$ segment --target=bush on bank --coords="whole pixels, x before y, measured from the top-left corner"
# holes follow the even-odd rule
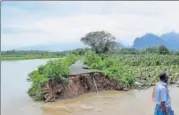
[[[98,70],[96,71],[100,71],[106,74],[109,78],[110,79],[115,79],[120,81],[121,85],[123,85],[125,87],[129,87],[133,86],[135,82],[135,78],[131,69],[126,67],[125,65],[126,68],[120,64],[120,60],[119,59],[114,57],[110,57],[106,55],[99,55],[95,53],[91,52],[89,52],[85,54],[84,59],[84,63],[88,66],[92,68]]]
[[[53,60],[48,61],[46,65],[44,65],[40,66],[37,70],[32,71],[29,75],[28,80],[30,82],[32,82],[32,86],[29,90],[28,93],[32,98],[34,101],[38,101],[43,100],[42,87],[49,79],[54,80],[60,83],[65,85],[68,84],[68,79],[67,81],[68,76],[70,73],[70,65],[71,65],[77,61],[78,57],[76,55],[72,54],[70,54],[64,59]]]

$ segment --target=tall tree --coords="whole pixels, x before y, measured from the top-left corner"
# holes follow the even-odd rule
[[[101,53],[105,53],[115,48],[116,44],[115,41],[115,37],[113,37],[110,33],[103,31],[95,31],[97,32],[92,32],[88,33],[85,37],[81,38],[81,41],[85,44],[91,46],[92,50],[93,50],[97,53],[99,54]]]

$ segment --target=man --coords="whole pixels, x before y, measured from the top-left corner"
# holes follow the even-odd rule
[[[156,86],[154,97],[155,97],[155,105],[156,103],[155,111],[154,115],[174,115],[174,113],[171,107],[171,101],[168,89],[168,78],[169,78],[167,74],[167,73],[164,72],[160,74],[160,80]]]

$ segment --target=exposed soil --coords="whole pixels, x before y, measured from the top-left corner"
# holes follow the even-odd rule
[[[73,98],[82,94],[91,92],[95,92],[105,90],[127,90],[123,88],[120,85],[119,81],[107,79],[109,78],[102,73],[98,72],[90,72],[88,73],[84,73],[72,75],[69,76],[69,84],[66,86],[59,84],[55,81],[50,81],[45,84],[43,88],[43,90],[44,98],[45,102],[52,102],[56,100],[56,99],[60,99]]]

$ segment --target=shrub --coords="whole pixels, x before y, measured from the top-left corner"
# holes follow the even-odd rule
[[[32,87],[29,89],[28,94],[32,97],[34,101],[38,101],[43,100],[42,87],[49,79],[54,80],[61,84],[67,85],[68,83],[68,78],[67,80],[69,73],[70,75],[70,70],[69,66],[74,63],[78,58],[74,55],[72,54],[70,55],[64,59],[60,59],[52,61],[48,61],[46,65],[44,65],[40,66],[37,70],[33,71],[29,74],[29,76],[27,80],[30,82],[32,82]]]
[[[129,87],[131,86],[135,83],[135,79],[133,74],[131,71],[129,74],[129,68],[124,68],[122,64],[121,66],[120,63],[119,59],[113,57],[109,57],[105,55],[100,55],[93,53],[86,53],[84,61],[85,61],[85,65],[86,64],[92,68],[102,72],[106,74],[109,78],[110,79],[115,79],[120,81],[122,85],[127,86],[125,87]]]
[[[79,57],[74,54],[70,54],[65,58],[64,62],[69,66],[73,64],[77,61],[78,58]]]

